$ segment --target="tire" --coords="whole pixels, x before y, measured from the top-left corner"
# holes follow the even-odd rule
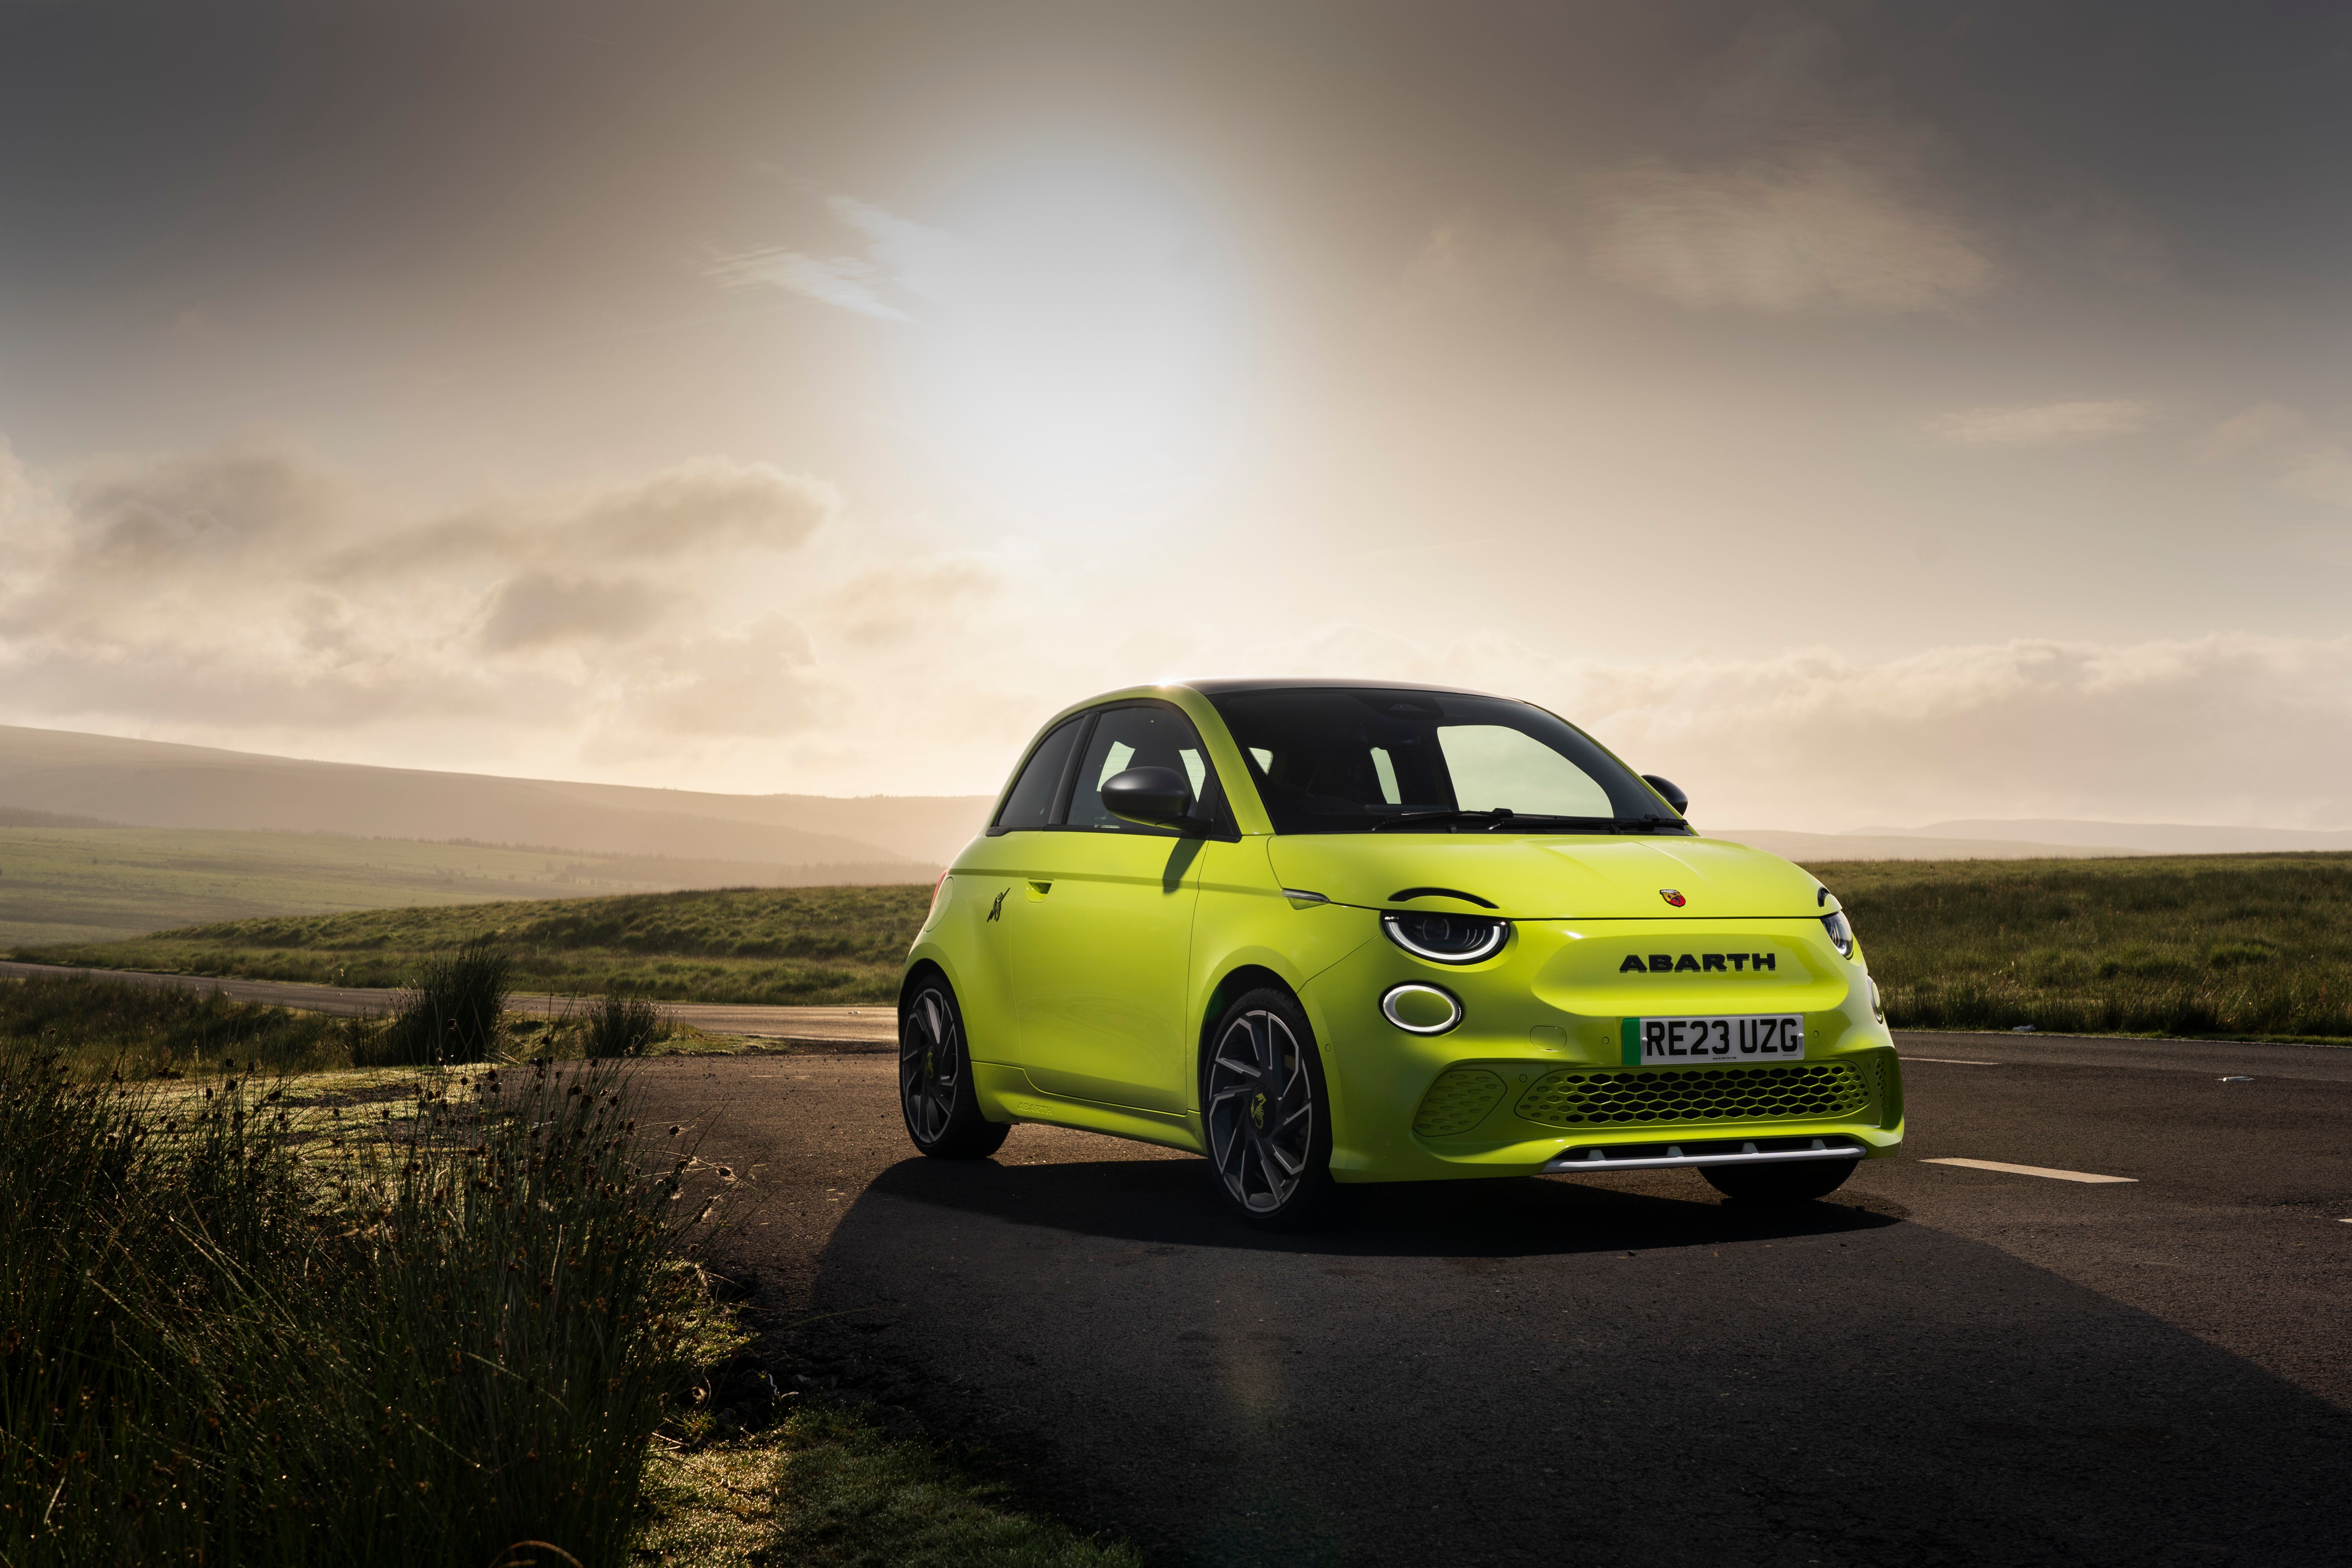
[[[1754,1164],[1701,1167],[1705,1179],[1733,1204],[1754,1207],[1784,1206],[1823,1198],[1842,1185],[1861,1160],[1840,1158]]]
[[[1311,1027],[1297,1001],[1285,992],[1263,987],[1242,995],[1226,1008],[1214,1029],[1202,1068],[1202,1109],[1216,1189],[1234,1214],[1252,1226],[1274,1231],[1301,1231],[1327,1222],[1337,1206],[1336,1186],[1329,1173],[1331,1138],[1329,1102]]]
[[[934,973],[919,982],[899,1005],[899,1076],[902,1115],[911,1139],[921,1154],[940,1158],[973,1159],[992,1155],[1009,1136],[1010,1124],[988,1121],[980,1111],[961,1013],[951,987],[943,977]]]

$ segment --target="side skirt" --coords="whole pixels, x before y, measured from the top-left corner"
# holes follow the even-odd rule
[[[1021,1068],[1005,1065],[973,1062],[971,1066],[983,1112],[992,1121],[1032,1121],[1108,1134],[1198,1153],[1205,1152],[1205,1144],[1193,1117],[1071,1099],[1040,1090]]]

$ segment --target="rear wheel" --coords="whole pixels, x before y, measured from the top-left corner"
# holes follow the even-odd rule
[[[1700,1168],[1706,1181],[1734,1204],[1748,1206],[1776,1206],[1822,1199],[1843,1184],[1860,1160],[1840,1158]]]
[[[912,1141],[924,1155],[944,1158],[981,1158],[995,1153],[1009,1134],[1009,1124],[988,1121],[980,1112],[961,1015],[952,988],[936,973],[919,984],[899,1006],[901,1110]]]
[[[1286,993],[1267,988],[1246,993],[1227,1008],[1217,1026],[1204,1070],[1203,1108],[1211,1155],[1219,1191],[1242,1219],[1275,1231],[1307,1229],[1328,1217],[1336,1196],[1328,1168],[1331,1146],[1328,1102],[1311,1028],[1298,1004]]]

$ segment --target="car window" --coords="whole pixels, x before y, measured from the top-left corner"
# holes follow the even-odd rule
[[[1362,832],[1408,813],[1509,810],[1539,831],[1547,818],[1654,823],[1664,808],[1645,784],[1591,739],[1554,716],[1525,703],[1468,694],[1398,689],[1303,688],[1229,692],[1211,698],[1250,764],[1262,800],[1278,833]]]
[[[1058,726],[1040,742],[1012,788],[995,824],[1003,830],[1038,829],[1048,826],[1068,758],[1085,721],[1083,714]]]
[[[1197,801],[1213,787],[1202,742],[1190,722],[1171,709],[1133,706],[1102,712],[1080,764],[1066,820],[1072,827],[1133,833],[1173,832],[1138,826],[1113,816],[1101,805],[1100,787],[1105,781],[1131,767],[1157,766],[1175,770],[1190,783]]]
[[[1609,817],[1614,815],[1608,793],[1581,768],[1533,736],[1516,729],[1492,724],[1441,725],[1436,733],[1450,774],[1458,810],[1489,810],[1501,805],[1519,814]]]

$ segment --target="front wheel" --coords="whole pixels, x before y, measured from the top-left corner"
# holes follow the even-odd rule
[[[1701,1167],[1706,1180],[1733,1203],[1749,1206],[1782,1206],[1822,1198],[1843,1184],[1860,1160],[1839,1158],[1752,1164]]]
[[[1292,1231],[1308,1228],[1328,1217],[1336,1198],[1328,1166],[1332,1143],[1328,1101],[1310,1026],[1297,1001],[1285,993],[1268,988],[1246,993],[1227,1008],[1217,1026],[1203,1074],[1203,1112],[1218,1189],[1241,1218],[1262,1228]]]
[[[980,1112],[961,1014],[951,988],[944,978],[934,973],[919,984],[899,1006],[901,1110],[910,1138],[922,1154],[942,1158],[982,1158],[996,1152],[1009,1136],[1010,1125],[988,1121]]]

